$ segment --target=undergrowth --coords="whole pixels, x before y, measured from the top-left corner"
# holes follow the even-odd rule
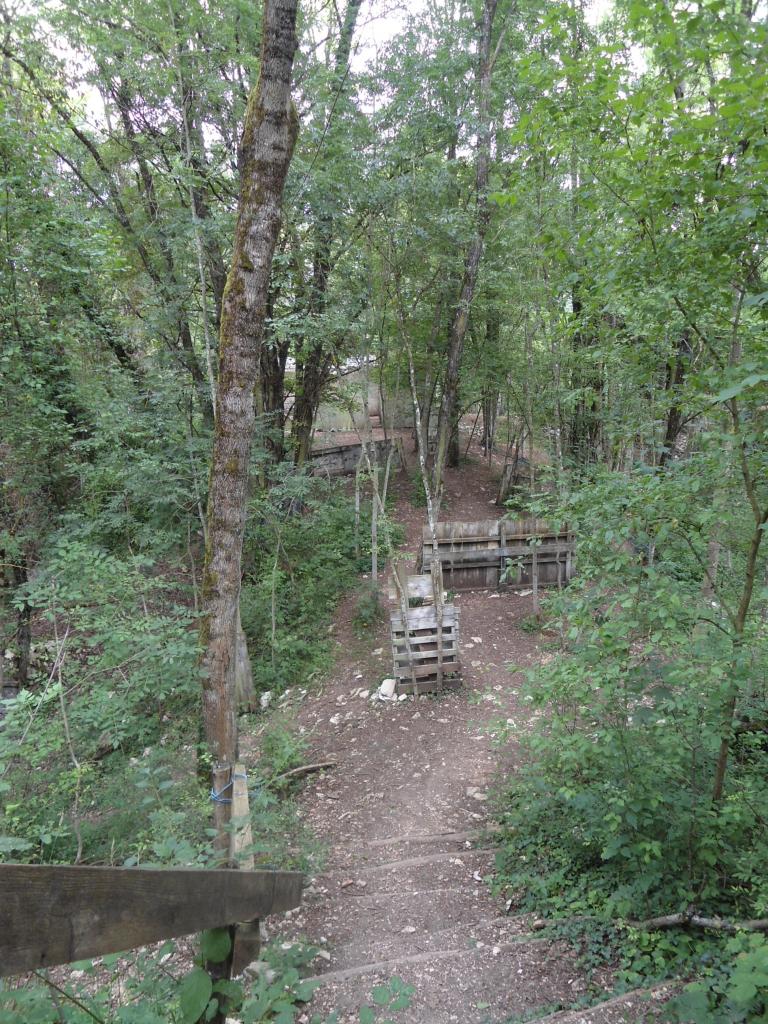
[[[179,534],[178,505],[158,500],[117,502],[108,497],[109,481],[95,478],[88,520],[71,515],[62,531],[53,531],[34,579],[15,594],[14,600],[31,608],[35,631],[29,684],[7,705],[0,727],[0,861],[212,868],[215,862],[208,782],[203,781],[207,755],[200,742],[197,619],[199,570],[190,570],[191,550],[174,550],[171,536]],[[284,774],[305,761],[305,740],[276,696],[288,688],[305,690],[332,662],[328,627],[337,601],[370,566],[369,518],[364,508],[357,538],[353,504],[342,486],[287,471],[271,490],[253,496],[245,544],[242,620],[248,637],[256,694],[272,691],[271,710],[241,718],[241,731],[257,732],[259,757],[250,767],[248,784],[253,844],[242,854],[253,854],[257,867],[317,871],[322,852],[302,824],[294,800],[295,786]],[[215,992],[201,963],[189,971],[185,944],[169,943],[127,957],[111,957],[29,981],[6,982],[0,989],[1,1024],[101,1021],[112,1024],[189,1024],[225,996],[241,1022],[293,1021],[310,992],[298,975],[314,953],[296,945],[289,951],[273,946],[263,954],[269,966],[250,983],[221,982]]]
[[[732,686],[738,685],[737,718],[746,723],[765,720],[768,646],[758,619],[748,624],[749,652],[731,637],[720,603],[702,599],[702,568],[713,511],[692,504],[682,519],[683,496],[706,486],[709,464],[704,460],[663,477],[647,474],[628,485],[626,476],[602,472],[558,508],[539,509],[577,528],[579,576],[566,591],[549,597],[544,611],[560,641],[558,653],[528,673],[522,695],[535,714],[532,730],[521,737],[526,758],[502,791],[499,817],[504,831],[498,865],[500,884],[520,908],[551,920],[580,919],[578,948],[593,934],[606,941],[619,990],[671,977],[699,978],[670,1008],[671,1020],[764,1020],[768,990],[768,946],[760,936],[632,926],[660,915],[692,912],[736,921],[768,916],[768,886],[763,866],[768,862],[768,756],[763,733],[749,728],[733,738],[724,800],[713,800],[713,781],[723,733],[722,710]],[[743,557],[720,569],[719,588],[725,602],[740,594]]]

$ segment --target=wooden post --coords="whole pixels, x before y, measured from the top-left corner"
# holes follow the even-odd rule
[[[572,554],[574,541],[573,536],[569,531],[567,537],[566,565],[565,570],[565,582],[569,584],[572,574]]]
[[[373,470],[373,486],[372,507],[371,530],[371,575],[374,590],[378,592],[378,483],[378,464],[374,463]]]
[[[355,475],[355,524],[354,528],[355,546],[355,554],[358,559],[360,556],[360,524],[361,496],[360,473],[363,460],[363,454],[361,449],[361,454],[358,463]]]
[[[233,801],[232,816],[236,823],[235,839],[235,859],[239,868],[243,870],[254,870],[255,861],[252,846],[252,834],[247,783],[247,776],[244,764],[238,763],[235,767],[233,786]],[[240,975],[246,967],[259,957],[261,945],[261,932],[260,919],[237,923],[234,928],[231,967],[231,975]]]
[[[538,539],[533,537],[531,546],[532,560],[532,580],[533,594],[534,614],[538,619],[539,613],[539,601],[538,586],[539,582],[538,573],[538,559],[537,555]]]

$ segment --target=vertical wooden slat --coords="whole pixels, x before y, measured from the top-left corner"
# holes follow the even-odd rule
[[[255,860],[252,848],[253,844],[246,770],[242,762],[235,765],[233,781],[233,798],[232,816],[236,823],[235,840],[235,857],[238,867],[243,870],[254,870]],[[237,923],[233,930],[233,943],[231,969],[231,975],[239,975],[249,964],[258,959],[261,946],[261,921],[258,918]]]

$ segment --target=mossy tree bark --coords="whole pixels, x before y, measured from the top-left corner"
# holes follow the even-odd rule
[[[249,98],[241,144],[241,183],[232,262],[224,294],[221,320],[216,422],[208,503],[208,536],[203,582],[203,612],[201,635],[203,678],[203,718],[206,741],[213,760],[214,792],[226,791],[214,804],[219,849],[229,847],[226,826],[230,817],[229,789],[237,755],[236,701],[233,666],[236,650],[242,555],[248,488],[249,468],[255,419],[254,394],[266,316],[271,268],[280,225],[283,190],[297,135],[298,121],[290,96],[292,67],[296,45],[296,0],[264,0],[261,63],[258,83]]]

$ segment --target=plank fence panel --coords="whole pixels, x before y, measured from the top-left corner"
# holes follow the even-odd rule
[[[292,909],[301,903],[303,876],[300,872],[178,869],[157,869],[0,864],[0,977],[30,970],[127,950],[163,939],[176,937]]]
[[[521,587],[532,586],[535,577],[538,586],[563,586],[572,577],[575,537],[567,525],[556,525],[537,517],[517,520],[489,520],[472,523],[439,523],[437,529],[437,556],[442,564],[445,587],[453,591],[491,588],[501,586]],[[435,556],[434,546],[429,529],[424,528],[419,566],[422,572],[428,572]],[[511,571],[505,572],[510,562]]]

